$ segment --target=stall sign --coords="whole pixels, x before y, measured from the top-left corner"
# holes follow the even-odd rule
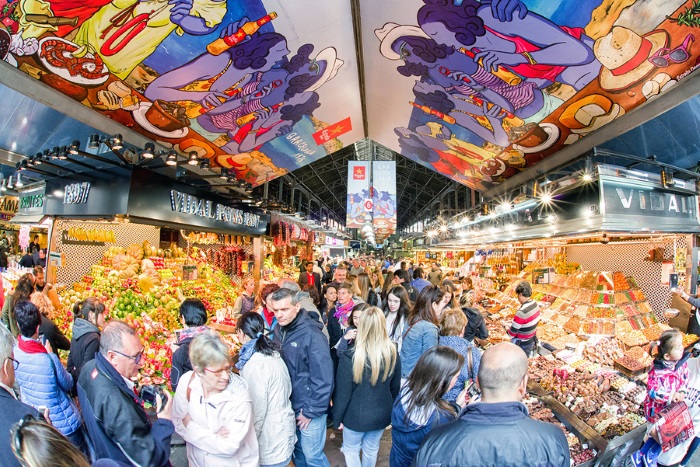
[[[183,266],[183,281],[187,281],[196,280],[198,277],[198,270],[196,265],[187,265]]]
[[[247,227],[260,228],[261,219],[258,214],[247,212],[218,203],[174,190],[170,190],[170,194],[172,211],[215,220]]]
[[[339,239],[326,235],[325,243],[328,245],[335,246],[342,245],[342,241],[339,240]]]
[[[0,214],[16,214],[19,208],[19,201],[17,197],[11,196],[4,196],[0,198]]]
[[[551,283],[555,275],[554,268],[539,268],[533,270],[531,283],[536,284],[547,284]]]
[[[80,183],[74,183],[66,185],[64,189],[64,195],[63,204],[76,204],[87,203],[90,190],[91,184],[90,182],[84,182]]]
[[[623,185],[619,182],[611,180],[604,180],[603,197],[606,215],[632,215],[695,220],[697,216],[697,202],[696,195],[669,191],[658,188],[635,187]]]
[[[27,214],[32,214],[43,213],[44,209],[44,204],[45,190],[43,187],[39,190],[34,190],[27,192],[20,193],[19,198],[19,204],[18,213]]]

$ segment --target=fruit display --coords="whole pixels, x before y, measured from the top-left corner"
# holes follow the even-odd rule
[[[127,248],[111,247],[105,252],[100,264],[93,265],[80,281],[65,289],[59,295],[65,311],[58,313],[54,320],[62,331],[70,338],[72,325],[71,310],[74,303],[89,297],[96,297],[104,303],[109,313],[108,319],[120,319],[132,326],[140,336],[144,347],[144,360],[139,377],[139,384],[169,384],[170,363],[172,354],[171,346],[175,341],[174,331],[182,327],[179,317],[179,305],[185,298],[195,297],[202,300],[210,316],[229,316],[234,303],[240,292],[239,287],[222,271],[207,262],[206,257],[194,248],[192,256],[181,256],[184,252],[171,246],[170,257],[156,256],[159,252],[145,241],[144,245],[133,244]],[[182,268],[187,264],[197,269],[196,280],[182,280]],[[239,346],[234,335],[226,341],[234,352]]]

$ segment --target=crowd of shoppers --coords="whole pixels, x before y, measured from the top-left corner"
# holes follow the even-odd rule
[[[0,425],[9,436],[0,439],[1,465],[43,467],[48,459],[56,466],[169,466],[171,438],[175,432],[185,441],[189,466],[330,466],[324,451],[329,424],[342,432],[342,452],[347,466],[375,466],[381,438],[391,426],[390,466],[429,465],[570,465],[567,440],[558,427],[530,419],[522,402],[527,392],[527,356],[536,349],[539,311],[528,282],[519,283],[514,291],[521,305],[508,329],[513,341],[490,347],[483,353],[476,345],[489,336],[483,317],[474,304],[473,284],[444,273],[436,262],[427,278],[421,265],[402,260],[397,266],[361,258],[347,265],[307,262],[297,279],[284,279],[255,291],[254,282],[246,280],[237,313],[236,335],[241,347],[235,360],[220,335],[207,327],[209,315],[200,299],[184,299],[179,310],[183,330],[178,331],[172,358],[171,383],[174,395],[156,390],[151,395],[133,385],[143,359],[143,346],[138,333],[123,321],[107,319],[110,313],[98,299],[88,298],[73,305],[73,334],[69,342],[52,323],[53,304],[38,273],[24,275],[6,301],[0,331],[0,404],[6,415]],[[656,358],[649,380],[649,393],[645,406],[648,417],[672,403],[684,400],[695,423],[700,423],[700,364],[683,351],[678,331],[667,331],[650,347]],[[685,464],[700,442],[696,437],[660,455],[659,465]],[[65,369],[55,352],[68,349],[68,364]],[[470,397],[471,389],[478,384],[480,397]],[[153,412],[144,410],[144,401],[153,401]]]

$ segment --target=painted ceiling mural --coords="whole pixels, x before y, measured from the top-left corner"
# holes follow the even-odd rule
[[[413,160],[477,190],[485,190],[551,155],[667,90],[697,67],[700,45],[694,42],[700,31],[700,0],[490,0],[409,0],[382,2],[362,0],[362,18],[370,137]]]
[[[257,185],[321,158],[363,137],[360,95],[350,7],[349,2],[249,0],[0,0],[0,56],[27,74],[148,137],[187,155],[193,151],[211,160],[211,165],[233,169],[238,177]]]
[[[0,56],[23,72],[120,123],[186,155],[192,151],[211,159],[212,166],[228,167],[254,186],[317,160],[364,137],[350,1],[344,0],[0,0]],[[695,36],[700,33],[700,0],[360,0],[369,137],[409,158],[472,188],[484,191],[549,156],[669,89],[696,67],[700,49]]]

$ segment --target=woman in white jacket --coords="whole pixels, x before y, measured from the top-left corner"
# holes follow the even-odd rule
[[[255,433],[258,439],[260,456],[260,466],[265,467],[283,467],[290,463],[296,440],[296,422],[290,399],[292,386],[288,370],[279,353],[279,346],[264,335],[264,320],[259,314],[250,312],[242,315],[237,322],[237,335],[243,346],[240,351],[237,367],[248,385],[253,403]]]
[[[176,391],[172,409],[172,419],[176,431],[186,442],[188,462],[190,467],[207,467],[226,466],[255,467],[259,465],[258,443],[253,425],[253,407],[246,382],[239,376],[232,373],[229,350],[219,335],[213,332],[207,332],[196,336],[190,345],[189,354],[194,371],[185,373],[181,378]]]

